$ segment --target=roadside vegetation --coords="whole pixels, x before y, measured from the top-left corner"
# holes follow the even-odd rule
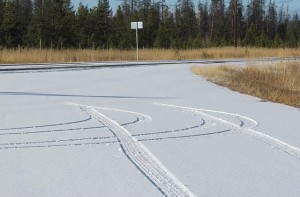
[[[300,108],[300,62],[287,62],[285,63],[279,63],[276,65],[250,65],[244,68],[235,66],[206,67],[193,67],[192,70],[194,73],[200,75],[204,77],[208,80],[222,86],[225,86],[233,90],[246,94],[251,95],[267,100],[274,102],[285,104],[296,107]]]
[[[274,0],[199,0],[174,0],[172,6],[164,0],[120,0],[120,7],[112,9],[109,3],[117,0],[98,0],[98,4],[93,7],[82,4],[72,6],[72,0],[0,0],[0,48],[21,48],[56,49],[109,49],[130,50],[135,48],[135,31],[131,29],[130,23],[134,21],[143,21],[143,29],[139,29],[139,44],[140,48],[181,49],[189,49],[231,46],[235,44],[242,46],[278,48],[295,48],[300,47],[300,18],[293,9],[288,9],[284,3],[276,4]]]
[[[73,62],[118,61],[136,61],[136,50],[130,50],[106,49],[101,50],[83,49],[68,49],[64,50],[52,49],[25,49],[20,48],[16,49],[4,49],[0,50],[0,64],[25,63],[42,63],[65,62]],[[192,49],[185,50],[167,49],[141,49],[140,52],[139,59],[142,61],[169,60],[182,60],[205,59],[242,58],[246,58],[248,59],[266,57],[297,57],[300,53],[300,49],[293,49],[289,48],[285,49],[252,48],[240,47],[242,48],[226,47],[219,48],[214,48]]]

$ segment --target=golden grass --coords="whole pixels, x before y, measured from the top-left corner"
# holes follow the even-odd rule
[[[220,85],[225,86],[231,89],[242,93],[251,95],[274,102],[285,104],[296,107],[300,107],[300,62],[287,62],[285,63],[278,63],[277,65],[267,66],[266,65],[260,66],[248,66],[245,68],[231,66],[211,67],[202,68],[200,67],[192,67],[193,72],[204,77],[213,82]]]
[[[83,62],[106,61],[136,61],[136,50],[124,50],[122,51],[113,49],[103,50],[80,49],[80,50],[73,49],[63,50],[45,49],[41,50],[35,49],[18,49],[14,50],[8,49],[2,49],[0,52],[0,63],[4,64],[15,63],[42,63],[65,62]],[[255,48],[243,48],[223,47],[221,48],[216,48],[194,49],[186,50],[164,49],[140,49],[139,59],[142,61],[167,60],[181,60],[204,59],[213,59],[236,58],[250,58],[273,57],[295,57],[300,55],[300,49],[277,49]]]

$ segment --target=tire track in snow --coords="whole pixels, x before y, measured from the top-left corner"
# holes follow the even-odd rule
[[[79,143],[61,144],[53,144],[39,145],[21,146],[4,147],[0,147],[0,150],[17,149],[37,148],[49,148],[62,147],[77,146],[81,146],[98,145],[106,145],[116,143],[119,141],[109,140],[111,141],[90,142],[83,143]]]
[[[187,110],[193,113],[198,114],[207,119],[213,121],[217,122],[225,126],[227,126],[241,133],[245,134],[274,147],[297,158],[298,159],[300,159],[300,150],[299,148],[284,142],[278,139],[268,135],[252,129],[258,125],[257,121],[254,120],[247,117],[236,114],[224,112],[210,110],[187,107],[158,103],[153,103],[156,105],[168,107],[181,109],[183,110]],[[250,128],[245,128],[241,126],[223,119],[210,115],[203,112],[211,112],[220,113],[243,118],[248,120],[254,123],[253,126],[249,127]]]
[[[232,131],[230,130],[225,130],[221,131],[211,132],[206,133],[194,134],[178,136],[161,137],[157,137],[146,139],[140,139],[137,141],[155,141],[160,140],[175,139],[179,139],[195,137],[206,136],[213,135],[222,134]]]
[[[76,146],[82,145],[105,144],[111,144],[117,142],[116,137],[105,137],[95,136],[88,138],[80,138],[60,139],[40,141],[14,142],[4,143],[0,144],[0,149],[10,149],[33,148],[46,148],[55,147],[71,146],[75,145],[69,142],[76,142]],[[135,137],[139,137],[137,141],[155,141],[171,139],[179,139],[205,136],[221,134],[229,132],[230,130],[212,132],[195,134],[189,134],[174,136],[160,136],[166,134],[185,133],[189,131],[197,128],[203,130],[215,126],[215,124],[210,124],[205,127],[207,123],[204,119],[199,116],[202,121],[200,124],[194,126],[183,128],[171,130],[162,131],[158,132],[153,132],[131,135]],[[79,132],[96,129],[107,128],[103,124],[101,126],[78,128],[58,129],[52,130],[29,131],[0,133],[0,136],[13,135],[19,135],[38,134],[60,132]],[[99,107],[94,107],[102,110],[122,112],[122,113],[129,114],[135,117],[134,121],[122,123],[121,126],[126,126],[137,123],[141,121],[151,121],[151,117],[140,113],[122,110],[116,109],[107,108]],[[52,124],[36,126],[28,127],[10,128],[13,130],[28,129],[48,127],[54,126],[79,123],[91,120],[93,118],[89,115],[89,119],[65,123]],[[83,141],[92,141],[89,143],[77,143]],[[188,114],[194,114],[188,111],[185,112]],[[152,138],[147,138],[148,135]],[[1,129],[4,130],[9,130],[7,129]]]
[[[6,143],[0,144],[0,150],[5,149],[11,149],[32,148],[42,148],[59,147],[70,146],[77,145],[75,146],[84,145],[94,145],[109,144],[118,143],[117,139],[114,135],[113,137],[102,137],[80,138],[75,139],[57,140],[40,141],[26,142],[18,142]],[[220,131],[204,133],[175,136],[166,136],[162,137],[156,136],[155,135],[151,138],[143,138],[136,140],[140,142],[145,141],[158,141],[172,139],[180,139],[196,137],[215,135],[228,133],[229,132],[233,130],[223,130],[225,131]],[[74,142],[76,141],[96,141],[98,142],[82,143],[78,143],[74,144],[70,143],[66,144],[62,144],[60,143],[69,142]],[[33,145],[35,144],[40,144],[38,145]],[[58,144],[59,145],[55,145],[53,144]],[[100,140],[101,142],[98,141]]]
[[[100,126],[96,127],[90,127],[76,128],[62,129],[50,130],[34,131],[18,132],[14,132],[0,133],[0,136],[15,135],[20,135],[37,134],[46,133],[63,132],[70,132],[79,131],[95,129],[105,128],[105,126]]]
[[[42,141],[20,142],[0,143],[0,150],[6,149],[10,149],[33,148],[43,148],[56,147],[71,146],[75,145],[77,146],[82,145],[86,145],[107,144],[116,143],[117,141],[115,137],[100,137],[94,136],[96,137],[86,138],[66,139],[48,140]],[[81,131],[97,129],[106,128],[106,126],[101,126],[90,127],[78,128],[60,129],[54,130],[32,131],[20,132],[16,132],[0,133],[0,136],[11,135],[17,135],[40,134],[44,133],[63,132],[81,132]],[[135,116],[135,120],[121,124],[122,126],[126,126],[131,124],[135,124],[141,120],[138,116]],[[68,143],[70,142],[77,142],[80,141],[96,141],[98,142],[82,143],[78,143],[74,144]],[[35,127],[19,127],[28,129],[33,128],[37,128]],[[79,123],[83,121],[81,121],[75,121],[71,123]],[[54,125],[64,125],[67,123],[63,123],[61,124],[56,124]],[[17,130],[20,128],[14,128],[11,130]],[[88,120],[91,120],[92,118],[90,115]],[[45,125],[41,126],[38,127],[45,127]],[[68,144],[61,144],[63,143],[67,143]],[[66,124],[72,124],[70,123],[72,122],[68,123]],[[102,143],[103,140],[107,140],[103,142]],[[54,124],[51,124],[52,127]],[[100,140],[101,142],[98,141]]]
[[[156,135],[160,134],[175,133],[182,132],[194,129],[199,128],[206,124],[206,122],[203,118],[202,121],[203,122],[199,124],[194,126],[178,129],[173,130],[169,130],[156,132],[151,132],[139,134],[137,134],[131,135],[135,137]]]
[[[117,139],[114,137],[93,137],[89,138],[85,138],[69,139],[64,139],[58,140],[60,139],[54,140],[37,141],[29,142],[24,142],[8,143],[1,143],[0,146],[14,146],[16,147],[18,145],[25,145],[42,144],[54,143],[71,142],[79,141],[96,140],[101,140],[105,139],[105,140],[109,139],[109,140],[113,139]]]
[[[4,131],[19,130],[32,129],[39,128],[50,127],[61,126],[74,124],[86,122],[92,119],[92,118],[90,115],[88,118],[81,120],[69,122],[61,123],[52,124],[40,125],[30,126],[22,127],[8,128],[0,129],[0,131]],[[0,134],[1,136],[1,132]]]
[[[60,132],[79,131],[85,130],[96,129],[104,128],[107,127],[103,125],[103,126],[88,127],[78,128],[61,129],[49,130],[30,131],[23,132],[25,131],[17,132],[12,132],[0,133],[0,136],[13,135],[21,135],[34,134],[47,133]],[[140,121],[140,118],[136,116],[135,115],[136,119],[135,120],[121,124],[123,126],[134,124]],[[45,127],[47,126],[42,125],[44,126],[25,127],[13,128],[11,130],[18,130],[22,130],[23,128],[30,129]],[[53,126],[70,124],[72,123],[66,123],[62,124],[57,124],[49,126],[48,127],[53,127]],[[77,122],[72,122],[73,124],[82,122],[76,121]],[[4,129],[2,130],[9,131],[11,129]],[[88,119],[86,120],[91,120],[91,117]]]
[[[113,120],[109,118],[103,114],[97,111],[95,107],[73,104],[78,106],[84,111],[103,124],[106,125],[117,138],[120,144],[121,148],[130,161],[156,186],[164,195],[169,196],[195,196],[192,192],[177,179],[144,145],[137,141],[137,139],[132,136],[129,131]]]
[[[44,148],[69,146],[73,146],[76,141],[76,146],[91,144],[89,145],[98,144],[109,144],[117,142],[116,137],[105,137],[96,136],[88,138],[79,138],[61,139],[38,141],[14,142],[4,143],[0,144],[0,150],[3,149],[40,148]],[[207,125],[207,121],[206,121],[198,115],[196,114],[203,121],[199,124],[194,126],[183,128],[171,130],[162,131],[158,132],[153,132],[131,135],[135,137],[139,137],[137,141],[155,141],[171,139],[179,139],[205,136],[221,134],[229,132],[230,130],[212,132],[195,134],[189,134],[173,136],[162,136],[165,134],[185,133],[191,130],[196,129],[206,129],[215,126],[215,124],[208,124],[208,127],[203,125]],[[0,133],[0,136],[13,135],[19,135],[38,134],[60,132],[79,132],[96,129],[107,128],[102,123],[102,126],[75,128],[61,129],[51,130],[29,131]],[[140,113],[122,110],[99,107],[94,107],[96,108],[109,111],[115,111],[120,112],[134,116],[136,119],[129,122],[122,123],[121,126],[126,126],[137,123],[141,121],[151,121],[151,117]],[[66,123],[53,124],[49,124],[48,123],[49,127],[53,126],[69,124],[74,123],[79,123],[85,121],[92,120],[90,115],[89,118],[85,120],[77,121]],[[27,130],[31,128],[35,128],[46,127],[47,125],[39,125],[41,126],[26,127],[12,128],[12,130],[18,130],[24,128]],[[90,141],[90,143],[77,143],[83,141]],[[184,111],[188,114],[196,115],[188,111]],[[148,135],[152,138],[147,138]]]

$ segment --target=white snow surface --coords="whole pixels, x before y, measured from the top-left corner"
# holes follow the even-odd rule
[[[185,64],[106,68],[90,70],[56,72],[55,70],[44,72],[24,71],[20,73],[0,73],[0,186],[1,196],[166,196],[283,196],[296,197],[300,196],[300,109],[264,101],[257,98],[238,93],[211,83],[200,77],[193,74],[190,69],[193,65],[203,66],[196,63]]]

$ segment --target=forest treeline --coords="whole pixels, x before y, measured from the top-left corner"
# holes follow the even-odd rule
[[[175,5],[167,5],[164,0],[151,1],[153,0],[124,0],[114,13],[110,7],[109,0],[99,0],[97,6],[90,8],[86,5],[80,4],[76,11],[69,0],[0,0],[0,48],[15,48],[19,47],[34,48],[102,48],[132,49],[135,45],[135,31],[131,30],[130,21],[143,21],[144,27],[139,33],[139,46],[146,48],[178,48],[182,49],[234,45],[234,30],[235,12],[237,17],[237,41],[239,46],[268,47],[300,47],[300,21],[297,14],[290,14],[286,7],[276,5],[274,0],[250,0],[246,2],[239,0],[230,0],[229,4],[221,0],[201,0],[195,5],[192,0],[178,0]]]

